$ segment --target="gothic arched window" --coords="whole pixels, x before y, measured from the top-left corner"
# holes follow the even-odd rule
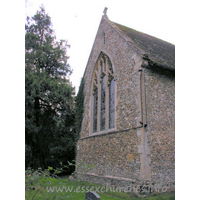
[[[114,74],[112,65],[110,60],[108,56],[103,53],[101,53],[98,60],[96,65],[95,68],[92,81],[92,92],[93,90],[91,109],[92,114],[91,117],[91,127],[90,132],[93,133],[110,130],[115,128],[115,117],[116,119],[115,100],[116,90]]]

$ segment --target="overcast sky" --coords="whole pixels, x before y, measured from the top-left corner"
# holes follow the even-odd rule
[[[56,35],[57,39],[66,39],[71,47],[68,51],[68,55],[70,56],[69,63],[73,69],[73,73],[70,78],[77,91],[87,63],[92,47],[100,22],[105,7],[108,7],[107,15],[110,20],[137,30],[157,37],[171,43],[175,44],[175,38],[174,34],[175,24],[175,11],[174,0],[163,1],[157,0],[124,0],[122,1],[112,0],[58,0],[54,1],[44,0],[25,0],[25,16],[33,16],[39,8],[40,5],[43,4],[47,13],[50,15]]]

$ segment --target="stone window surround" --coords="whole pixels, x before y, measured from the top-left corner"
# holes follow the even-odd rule
[[[109,56],[105,53],[101,51],[98,58],[94,68],[91,84],[92,88],[91,86],[90,105],[90,115],[89,132],[89,136],[98,135],[104,134],[104,133],[116,131],[116,125],[117,113],[116,109],[117,101],[117,86],[115,77],[114,66],[113,66]],[[97,88],[102,88],[101,87],[101,81],[102,75],[101,70],[101,66],[100,62],[103,61],[103,58],[106,58],[106,72],[103,65],[103,68],[102,66],[103,72],[104,74],[105,72],[106,80],[106,113],[105,130],[101,131],[100,128],[100,119],[101,99],[101,90]],[[114,124],[115,124],[114,128],[109,129],[109,84],[110,78],[108,78],[112,76],[114,80],[115,96],[115,105]],[[97,132],[93,132],[93,114],[94,108],[93,110],[94,102],[94,95],[93,97],[94,90],[96,87],[98,90],[98,98],[97,125]]]

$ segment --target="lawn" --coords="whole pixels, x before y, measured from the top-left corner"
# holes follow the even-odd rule
[[[98,193],[101,198],[101,200],[115,200],[119,199],[124,200],[139,200],[144,199],[144,198],[140,197],[137,197],[132,193],[119,192],[113,191],[113,188],[109,189],[105,187],[95,184],[91,184],[91,183],[74,180],[72,181],[67,178],[68,177],[62,178],[58,178],[42,177],[35,177],[32,175],[28,175],[30,176],[26,176],[26,183],[25,198],[26,200],[31,199],[39,200],[46,199],[61,199],[80,200],[84,200],[85,198],[85,193],[88,191],[93,191]],[[174,193],[165,193],[163,194],[152,195],[150,196],[145,198],[147,200],[171,200],[175,199],[175,197]]]

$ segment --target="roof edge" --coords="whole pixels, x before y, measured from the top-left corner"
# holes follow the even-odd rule
[[[144,60],[148,62],[148,65],[145,65],[143,62],[142,67],[147,68],[160,70],[161,69],[166,70],[170,72],[175,73],[175,68],[165,64],[163,64],[156,62],[149,58],[147,54],[143,54],[141,55],[143,59]]]

